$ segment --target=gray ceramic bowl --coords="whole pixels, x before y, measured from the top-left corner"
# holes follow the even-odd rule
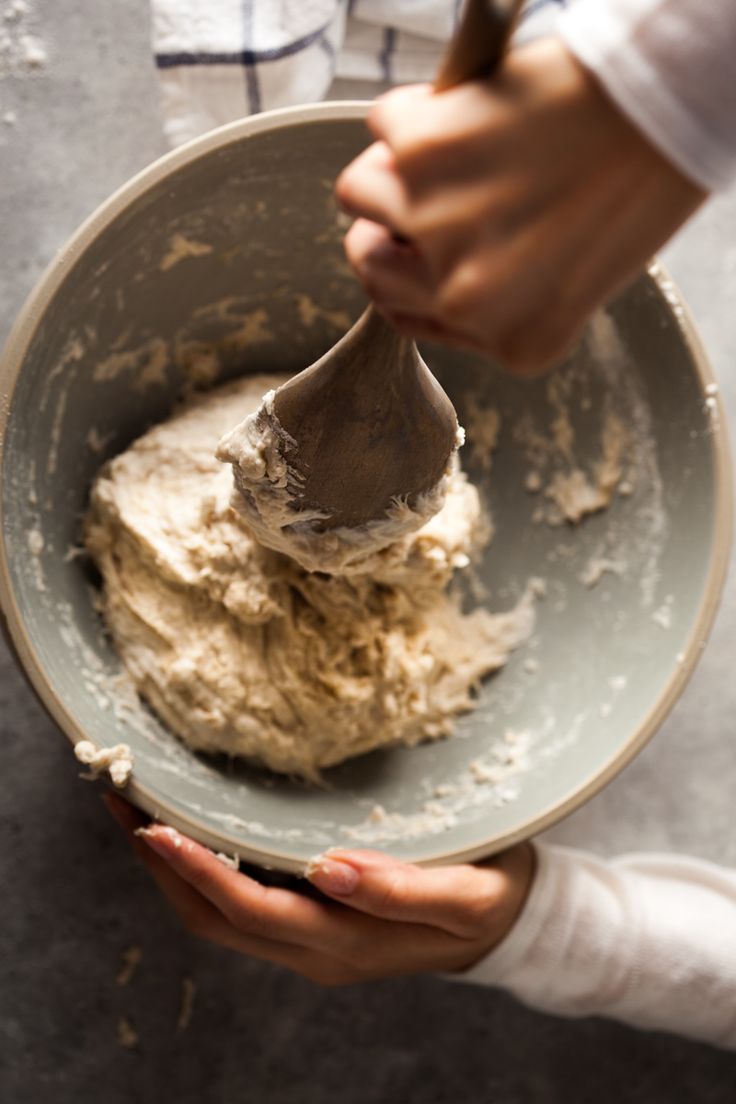
[[[128,742],[136,753],[130,799],[217,848],[284,870],[299,870],[310,855],[328,845],[363,841],[425,863],[485,855],[553,824],[605,785],[641,749],[677,698],[703,646],[724,578],[730,530],[730,469],[716,385],[679,297],[662,273],[645,274],[596,321],[572,361],[550,380],[523,385],[465,354],[429,347],[424,350],[470,428],[478,405],[497,409],[502,428],[490,476],[483,456],[466,449],[466,464],[492,510],[497,533],[480,570],[490,608],[507,609],[535,575],[547,581],[533,637],[482,690],[477,710],[461,719],[456,737],[433,744],[372,754],[329,772],[323,789],[265,776],[245,766],[191,755],[131,696],[94,608],[94,580],[84,558],[73,555],[91,482],[99,465],[169,411],[183,389],[247,371],[302,368],[332,344],[361,308],[362,298],[342,259],[340,221],[330,195],[335,174],[366,142],[362,104],[331,104],[267,114],[221,129],[164,158],[129,182],[87,221],[51,265],[27,304],[4,352],[0,382],[2,461],[0,595],[7,628],[21,662],[45,706],[72,741]],[[561,460],[539,443],[564,407],[574,428],[574,461],[589,473],[601,457],[601,410],[615,413],[629,434],[622,481],[609,509],[576,525],[550,526],[544,490]]]

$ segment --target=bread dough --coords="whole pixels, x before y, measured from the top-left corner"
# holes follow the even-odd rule
[[[107,772],[115,787],[122,788],[127,785],[133,770],[134,758],[130,747],[126,744],[120,744],[109,747],[103,747],[97,748],[90,740],[80,740],[74,746],[74,752],[78,761],[89,768],[87,773],[80,777],[89,780],[96,780],[102,772]]]
[[[233,479],[230,467],[217,461],[214,450],[224,431],[257,409],[263,393],[283,381],[264,375],[245,378],[194,399],[104,467],[94,485],[86,525],[86,543],[103,577],[102,609],[114,641],[141,694],[176,735],[194,749],[247,757],[276,770],[316,779],[323,768],[382,745],[416,743],[452,732],[454,716],[472,707],[474,689],[485,674],[499,667],[531,630],[534,616],[531,597],[509,613],[493,615],[481,608],[465,614],[447,588],[454,571],[466,567],[491,536],[476,491],[456,465],[448,476],[444,506],[422,527],[372,555],[370,571],[339,576],[308,571],[288,557],[256,543],[244,518],[230,504]]]
[[[234,485],[231,505],[245,517],[249,528],[261,544],[290,556],[309,571],[325,571],[331,574],[357,574],[373,572],[379,562],[375,555],[401,538],[418,530],[442,508],[453,473],[458,468],[457,449],[464,441],[464,431],[459,427],[455,449],[439,482],[411,505],[399,498],[394,501],[384,517],[358,527],[340,527],[324,532],[318,523],[330,515],[319,511],[295,510],[291,504],[300,497],[302,477],[288,464],[287,456],[298,445],[280,423],[274,409],[275,390],[268,390],[257,409],[221,439],[216,454],[219,459],[232,465]]]

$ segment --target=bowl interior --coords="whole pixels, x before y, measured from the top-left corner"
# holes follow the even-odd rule
[[[310,787],[227,761],[194,755],[177,742],[133,695],[95,609],[95,575],[77,547],[89,488],[99,465],[168,413],[183,392],[248,371],[299,370],[333,344],[362,307],[363,299],[342,258],[343,226],[330,194],[336,173],[367,141],[358,108],[331,108],[226,129],[225,136],[176,155],[110,202],[46,278],[4,366],[8,406],[3,446],[2,509],[7,619],[30,676],[68,735],[105,744],[128,742],[135,752],[132,798],[208,842],[283,869],[295,869],[323,846],[359,841],[420,861],[486,853],[563,815],[628,761],[670,705],[692,664],[718,593],[728,501],[716,396],[705,394],[707,380],[671,291],[646,274],[595,319],[576,354],[549,381],[517,382],[469,355],[427,345],[423,351],[472,434],[462,458],[494,517],[495,537],[477,573],[492,610],[511,608],[534,576],[545,581],[532,638],[480,691],[478,709],[459,720],[456,737],[417,748],[374,753],[328,772],[325,788]],[[603,454],[603,414],[617,417],[628,433],[623,478],[609,508],[574,525],[549,525],[548,480],[566,464],[544,448],[562,411],[573,427],[573,463],[591,475]],[[479,411],[496,410],[501,426],[493,462],[472,437]]]

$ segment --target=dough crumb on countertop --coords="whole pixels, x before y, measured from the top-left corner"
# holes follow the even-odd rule
[[[120,1016],[117,1022],[116,1034],[118,1043],[122,1048],[129,1049],[136,1049],[140,1040],[139,1034],[132,1022],[127,1016]]]
[[[143,958],[141,946],[133,945],[123,951],[121,958],[121,965],[116,977],[116,984],[120,987],[128,986]]]
[[[183,977],[181,983],[180,1007],[177,1019],[176,1028],[177,1032],[181,1033],[189,1027],[193,1013],[196,993],[196,982],[190,977]]]

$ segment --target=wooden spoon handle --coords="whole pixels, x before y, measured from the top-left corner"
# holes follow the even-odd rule
[[[466,0],[459,25],[452,39],[434,84],[434,91],[440,92],[470,80],[490,76],[500,64],[522,8],[524,0]]]

